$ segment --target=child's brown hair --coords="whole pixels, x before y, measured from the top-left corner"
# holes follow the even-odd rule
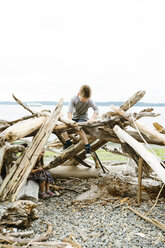
[[[79,91],[80,96],[82,96],[84,98],[90,98],[91,96],[92,91],[91,90],[90,86],[86,85],[82,85]]]

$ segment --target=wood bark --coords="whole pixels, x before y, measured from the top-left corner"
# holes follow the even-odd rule
[[[142,175],[143,163],[143,159],[141,158],[139,158],[138,169],[138,188],[137,201],[140,206],[141,200],[142,186]]]
[[[99,199],[99,200],[107,198],[109,199],[109,196],[113,196],[128,197],[132,198],[137,196],[138,186],[138,181],[137,177],[126,176],[122,175],[119,172],[118,174],[111,171],[112,172],[108,174],[98,180],[97,185],[91,185],[91,189],[81,194],[76,197],[76,201],[80,201],[93,200]],[[160,189],[161,183],[159,182],[155,183],[155,181],[150,179],[150,183],[148,179],[143,179],[142,184],[142,200],[151,199],[157,195]]]
[[[24,227],[28,227],[30,223],[30,221],[35,220],[37,217],[38,219],[38,213],[36,209],[36,205],[34,202],[30,201],[22,200],[24,201],[18,200],[20,201],[15,201],[15,202],[11,204],[11,203],[4,207],[5,206],[0,206],[0,225],[7,226]]]
[[[6,145],[1,148],[0,149],[0,172],[3,178],[7,177],[6,176],[10,171],[15,163],[15,162],[17,159],[18,158],[17,153],[22,152],[25,150],[25,146],[20,144],[16,145],[12,145],[9,143],[6,144]]]

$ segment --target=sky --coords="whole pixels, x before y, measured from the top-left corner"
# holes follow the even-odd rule
[[[165,102],[164,96],[165,82],[165,0],[27,0],[0,0],[0,101],[15,101],[12,97],[13,92],[17,98],[23,101],[58,101],[62,98],[67,102],[73,95],[77,94],[79,89],[82,84],[87,84],[91,86],[92,90],[92,99],[95,101],[126,101],[139,90],[145,90],[146,94],[141,101],[146,102]]]

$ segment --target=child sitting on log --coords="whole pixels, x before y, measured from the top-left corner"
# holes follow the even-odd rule
[[[91,94],[92,92],[90,86],[86,85],[82,85],[78,93],[78,94],[73,97],[72,98],[69,104],[68,113],[68,119],[72,120],[76,122],[87,122],[91,125],[96,118],[98,114],[98,108],[94,102],[89,98],[91,98]],[[81,129],[78,133],[83,141],[85,146],[86,157],[90,156],[91,154],[91,150],[90,145],[88,141],[87,137],[84,131]],[[63,132],[62,135],[65,141],[64,148],[65,149],[66,149],[72,145],[72,143],[67,133],[68,132]],[[88,110],[91,106],[94,112],[91,118],[88,121]]]
[[[32,180],[37,182],[38,184],[39,182],[40,190],[40,197],[43,199],[45,199],[49,197],[54,197],[55,195],[55,193],[51,192],[50,189],[50,183],[53,183],[54,181],[52,176],[49,172],[45,171],[44,171],[43,167],[44,163],[43,157],[44,153],[44,149],[39,156],[36,163],[29,176],[28,177],[29,180]]]

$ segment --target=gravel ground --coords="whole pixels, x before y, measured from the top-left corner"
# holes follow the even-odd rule
[[[90,189],[90,185],[98,179],[68,179],[66,180],[57,180],[56,185],[68,188],[66,189],[62,189],[59,196],[39,201],[37,208],[39,212],[39,219],[35,220],[30,226],[28,230],[33,230],[36,234],[40,234],[48,229],[45,222],[50,222],[53,226],[53,231],[49,239],[49,240],[60,241],[64,238],[68,238],[71,234],[73,240],[82,247],[92,248],[111,247],[125,248],[128,247],[132,248],[141,247],[152,248],[161,247],[165,247],[165,239],[164,232],[150,223],[142,219],[126,208],[126,205],[120,205],[121,198],[111,196],[106,199],[104,198],[93,201],[79,202],[75,201],[76,196]],[[149,216],[151,218],[155,218],[165,224],[164,202],[165,204],[164,198],[161,198]],[[135,206],[133,199],[129,199],[132,207],[144,215],[153,205],[155,201],[143,201],[140,207]]]

